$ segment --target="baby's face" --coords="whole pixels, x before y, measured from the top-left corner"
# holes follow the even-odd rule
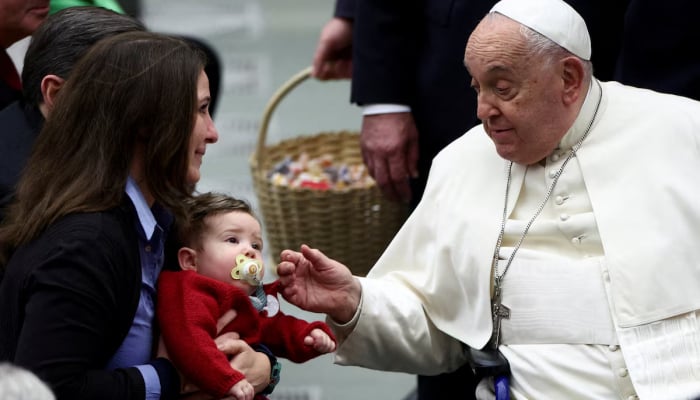
[[[244,212],[235,211],[211,216],[206,218],[207,229],[201,240],[202,249],[197,252],[198,273],[220,281],[234,284],[250,292],[251,286],[240,280],[234,280],[231,276],[231,271],[236,265],[236,257],[241,254],[249,258],[258,259],[262,264],[262,236],[260,224],[253,216]]]

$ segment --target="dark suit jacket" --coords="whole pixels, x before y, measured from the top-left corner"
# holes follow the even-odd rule
[[[0,290],[0,360],[7,360],[32,371],[50,386],[59,399],[113,399],[145,399],[145,384],[138,369],[130,368],[107,371],[103,369],[124,340],[132,324],[140,296],[141,268],[135,224],[137,220],[135,208],[126,195],[121,206],[102,212],[74,214],[61,218],[36,239],[17,249],[6,267]],[[179,377],[170,362],[160,359],[151,363],[159,374],[163,392],[162,399],[176,398],[179,391]]]
[[[11,87],[5,82],[0,80],[0,111],[8,105],[22,97],[22,93],[16,90]]]
[[[5,208],[13,198],[16,184],[29,157],[31,149],[43,123],[43,117],[37,107],[25,105],[19,101],[15,101],[0,112],[0,223],[5,217]]]
[[[12,72],[13,76],[15,73],[15,66],[5,49],[0,48],[0,73],[0,111],[13,102],[22,98],[22,92],[12,87],[5,79],[7,79],[4,74]]]
[[[356,0],[354,23],[353,72],[351,101],[358,104],[385,103],[405,104],[410,106],[418,129],[420,150],[419,169],[421,176],[413,185],[414,193],[421,194],[432,159],[441,149],[479,122],[476,116],[476,96],[470,85],[470,77],[463,63],[464,53],[468,37],[481,19],[495,3],[494,0]],[[568,0],[570,4],[581,13],[588,25],[593,43],[592,59],[597,77],[605,81],[612,78],[619,46],[626,0],[611,2],[604,0]],[[339,4],[336,9],[348,10],[348,4]],[[351,0],[338,0],[338,3],[346,3]]]
[[[614,80],[634,86],[647,88],[662,92],[681,95],[700,101],[700,52],[698,48],[700,41],[700,24],[698,20],[700,5],[696,0],[677,0],[665,1],[629,0],[622,40],[622,48]]]

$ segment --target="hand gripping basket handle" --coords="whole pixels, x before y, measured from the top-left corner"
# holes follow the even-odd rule
[[[256,151],[256,160],[260,175],[261,174],[266,174],[262,167],[263,163],[266,139],[269,123],[273,112],[281,100],[293,89],[311,76],[312,67],[308,66],[294,75],[287,81],[276,91],[268,102],[265,108],[260,126]]]

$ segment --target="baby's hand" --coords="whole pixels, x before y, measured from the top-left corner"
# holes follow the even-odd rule
[[[237,383],[229,390],[228,394],[232,395],[236,400],[253,400],[255,393],[254,386],[245,379],[242,379]]]
[[[336,344],[334,340],[327,334],[323,330],[316,328],[311,331],[309,335],[304,338],[304,344],[313,346],[314,349],[320,353],[328,353],[334,351],[336,348]]]

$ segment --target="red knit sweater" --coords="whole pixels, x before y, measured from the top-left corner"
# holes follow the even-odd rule
[[[234,384],[245,378],[242,373],[231,368],[227,356],[217,348],[213,339],[225,332],[236,332],[249,344],[263,343],[277,356],[300,364],[321,354],[303,343],[303,339],[315,328],[320,328],[333,338],[332,332],[325,323],[318,321],[310,323],[282,313],[274,310],[258,312],[253,306],[247,293],[237,287],[200,275],[193,271],[163,271],[159,276],[157,314],[163,339],[171,359],[180,372],[200,389],[217,398],[223,397]],[[218,318],[230,309],[236,310],[238,316],[219,333],[215,332]],[[278,281],[264,286],[265,292],[276,299],[278,292]]]

